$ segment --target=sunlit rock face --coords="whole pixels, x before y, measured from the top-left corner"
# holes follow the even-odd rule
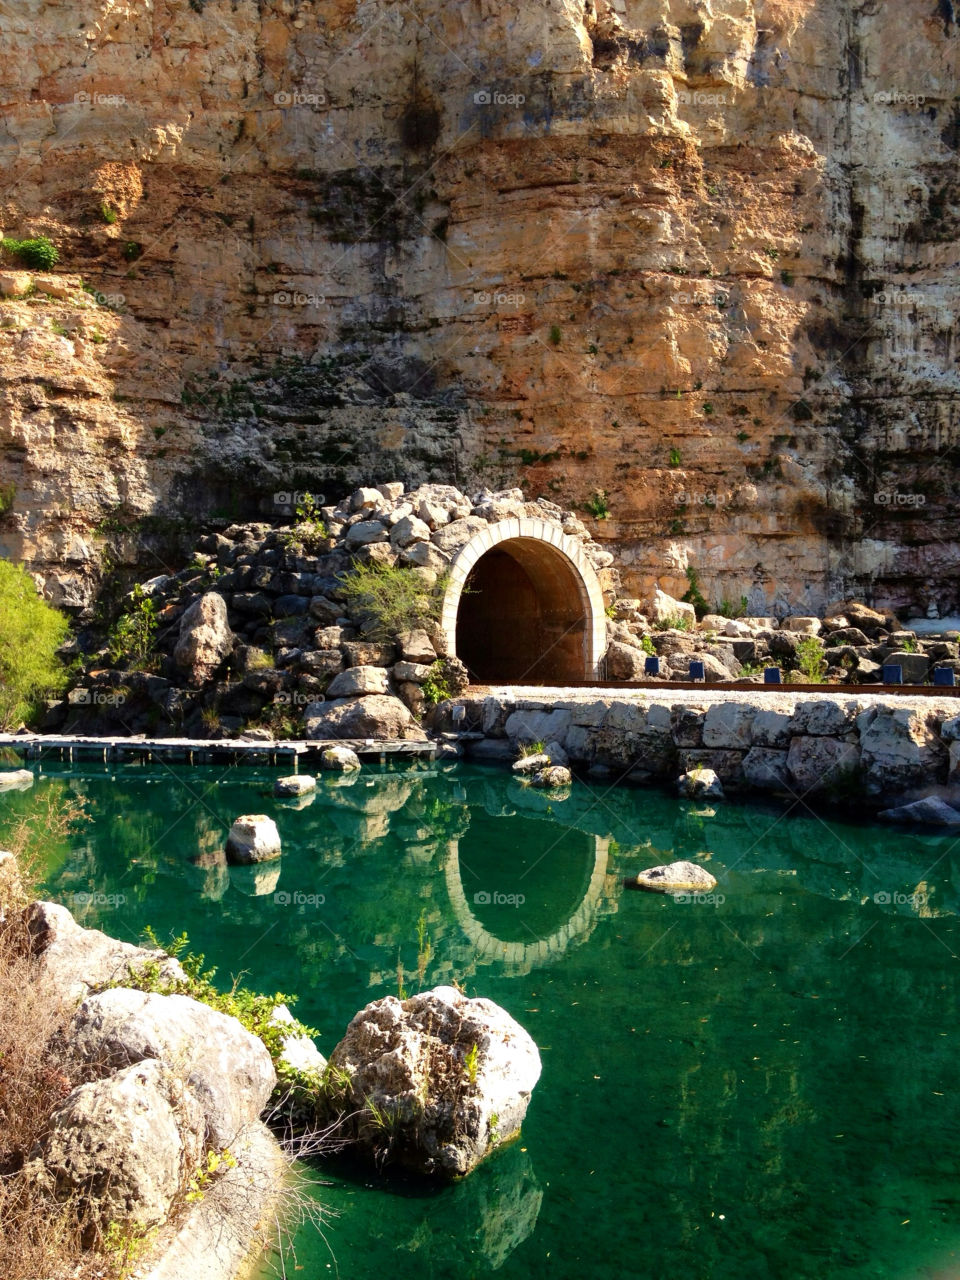
[[[522,482],[526,495],[593,507],[584,517],[612,550],[631,594],[683,594],[693,565],[710,604],[747,595],[754,612],[814,613],[830,599],[856,594],[893,606],[956,606],[959,541],[955,515],[958,116],[954,104],[959,38],[952,5],[936,0],[853,6],[842,0],[635,0],[522,4],[367,4],[175,3],[62,6],[27,0],[0,31],[4,101],[2,230],[11,237],[47,234],[61,249],[54,272],[24,272],[11,255],[2,265],[0,458],[2,554],[27,557],[57,602],[79,608],[93,597],[105,545],[114,564],[169,560],[185,520],[276,513],[275,496],[320,489],[329,497],[385,476],[496,488]]]

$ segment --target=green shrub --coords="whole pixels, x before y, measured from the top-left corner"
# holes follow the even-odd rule
[[[716,612],[719,616],[734,619],[746,616],[748,609],[748,597],[741,595],[739,604],[735,604],[725,598],[716,606]]]
[[[16,495],[16,484],[12,482],[6,485],[0,485],[0,517],[9,513],[13,508]]]
[[[672,629],[683,631],[687,631],[692,629],[692,625],[688,616],[684,615],[673,615],[655,623],[656,629],[661,631]]]
[[[444,664],[440,660],[431,665],[430,671],[420,688],[428,705],[435,705],[452,697],[453,692],[448,683],[444,673]]]
[[[431,587],[415,569],[373,563],[357,566],[342,575],[340,581],[347,602],[354,614],[361,616],[364,633],[375,639],[386,640],[401,632],[424,626],[439,619],[447,579],[444,574]]]
[[[2,248],[16,256],[24,266],[39,270],[51,270],[59,261],[59,253],[55,245],[45,236],[20,240],[5,237],[2,242]]]
[[[709,610],[707,602],[700,589],[698,573],[694,566],[689,566],[684,570],[688,581],[688,590],[681,598],[683,602],[693,605],[698,618],[703,617]]]
[[[676,468],[681,466],[682,462],[681,454],[679,449],[675,447],[670,449],[669,458],[669,464],[671,468]]]
[[[0,729],[7,731],[31,717],[41,699],[61,690],[67,676],[64,668],[55,651],[65,641],[69,629],[67,621],[57,610],[41,599],[32,580],[22,567],[0,559]]]
[[[118,219],[118,212],[112,208],[104,201],[100,207],[100,215],[104,222],[110,225],[115,224]]]
[[[120,616],[114,624],[108,637],[109,656],[113,664],[125,659],[138,663],[144,663],[152,651],[157,625],[157,609],[155,601],[143,594],[142,588],[138,584],[132,594],[130,608]]]
[[[287,537],[287,545],[291,547],[300,546],[308,553],[315,553],[320,549],[328,537],[327,527],[319,515],[320,508],[312,494],[306,493],[295,509],[296,519],[291,532]]]
[[[799,642],[796,651],[797,669],[812,681],[816,683],[823,683],[827,670],[827,663],[824,654],[824,646],[816,636],[806,636]]]
[[[562,336],[560,327],[556,324],[550,326],[549,335],[549,340],[553,346],[557,346],[560,344]]]
[[[603,490],[597,490],[584,504],[585,510],[597,520],[603,520],[609,518],[610,512],[606,492]]]

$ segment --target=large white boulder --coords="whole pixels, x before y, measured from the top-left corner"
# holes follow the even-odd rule
[[[227,841],[226,850],[228,860],[237,865],[244,865],[272,860],[280,857],[282,852],[279,832],[273,819],[263,814],[238,815],[231,826]]]
[[[197,688],[210,679],[234,647],[235,637],[228,623],[226,603],[223,596],[215,592],[208,592],[195,601],[186,611],[181,619],[179,638],[174,651],[174,660],[179,668],[185,672],[189,684]]]
[[[654,621],[661,623],[672,621],[677,618],[686,619],[691,629],[696,626],[696,616],[694,606],[686,602],[679,601],[655,587],[651,608],[651,614]]]
[[[375,694],[356,698],[340,699],[319,703],[311,703],[304,710],[304,724],[305,736],[312,739],[356,739],[391,740],[402,738],[425,739],[425,734],[417,726],[410,711],[399,698],[386,694]]]
[[[113,938],[98,930],[84,928],[76,922],[69,910],[60,904],[38,901],[28,907],[25,917],[32,951],[36,957],[40,976],[68,1004],[79,1002],[93,988],[128,979],[130,973],[148,964],[157,966],[160,979],[169,982],[187,981],[180,963],[161,950],[144,948]]]
[[[127,988],[113,988],[88,997],[75,1013],[71,1030],[71,1048],[84,1061],[118,1066],[156,1058],[175,1068],[188,1083],[203,1107],[210,1144],[219,1148],[226,1147],[248,1125],[258,1119],[276,1084],[276,1075],[270,1055],[262,1041],[245,1029],[237,1020],[184,995],[147,993]]]
[[[357,665],[346,669],[334,677],[327,689],[327,696],[331,699],[372,695],[387,694],[389,690],[389,676],[385,667],[373,665]]]
[[[470,999],[454,988],[442,986],[402,1001],[391,996],[372,1002],[355,1016],[329,1061],[350,1077],[341,1104],[362,1145],[380,1159],[391,1159],[426,1174],[449,1178],[467,1174],[495,1147],[518,1133],[542,1066],[533,1038],[504,1010],[486,999]]]
[[[30,770],[24,769],[0,771],[0,791],[17,790],[27,790],[34,784],[34,775]]]
[[[679,793],[683,796],[690,798],[723,798],[724,794],[723,788],[719,778],[713,770],[708,768],[694,768],[680,776],[677,784]]]
[[[169,1067],[154,1059],[129,1065],[107,1078],[77,1086],[52,1113],[40,1153],[43,1168],[32,1170],[63,1200],[75,1195],[104,1228],[114,1222],[124,1229],[148,1229],[163,1224],[200,1164],[205,1144],[205,1120],[202,1107],[190,1088]]]
[[[649,868],[640,872],[635,878],[626,882],[629,888],[637,888],[660,893],[698,893],[709,892],[716,887],[717,881],[704,867],[685,860]]]

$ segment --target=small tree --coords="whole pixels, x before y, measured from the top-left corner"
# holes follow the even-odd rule
[[[41,698],[61,690],[67,674],[55,652],[68,635],[68,622],[58,611],[40,598],[32,580],[22,567],[0,559],[0,729],[7,731],[32,716]]]

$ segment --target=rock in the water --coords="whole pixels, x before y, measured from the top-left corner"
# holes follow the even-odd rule
[[[422,740],[425,736],[422,731],[415,731],[415,723],[411,712],[399,698],[386,694],[308,704],[304,712],[305,735],[312,739],[338,738],[357,739],[390,740],[407,737],[416,737]]]
[[[0,771],[0,791],[15,790],[25,790],[32,786],[34,781],[34,774],[29,770],[25,769]]]
[[[347,772],[359,770],[361,766],[359,758],[351,748],[343,746],[331,746],[323,750],[320,757],[321,767],[325,770]]]
[[[71,1045],[83,1061],[119,1065],[156,1058],[176,1068],[199,1099],[206,1118],[209,1141],[216,1147],[226,1147],[245,1126],[258,1119],[277,1081],[270,1055],[262,1041],[233,1018],[183,995],[163,995],[115,987],[86,998],[73,1018]]]
[[[905,805],[880,811],[878,817],[891,821],[906,822],[939,826],[949,826],[960,825],[960,812],[938,797],[930,796]]]
[[[468,1173],[495,1147],[518,1133],[541,1068],[539,1054],[531,1037],[512,1017],[490,1000],[467,998],[453,987],[439,987],[401,1002],[392,995],[370,1004],[355,1016],[329,1061],[351,1077],[342,1106],[361,1143],[379,1159],[390,1159],[427,1174],[450,1178]]]
[[[67,908],[55,903],[36,901],[27,908],[25,919],[33,953],[38,959],[40,976],[69,1004],[81,1000],[91,989],[127,979],[131,971],[149,964],[158,966],[159,978],[170,982],[186,981],[186,975],[180,964],[161,950],[144,948],[115,939],[98,930],[84,928],[77,923]]]
[[[549,789],[567,787],[573,782],[571,772],[567,767],[556,765],[552,765],[538,770],[530,777],[530,785],[539,789]]]
[[[695,768],[683,774],[678,780],[678,789],[681,795],[690,798],[723,798],[724,794],[723,788],[719,778],[713,770],[706,768]]]
[[[358,665],[346,669],[334,677],[327,689],[327,694],[330,699],[370,695],[387,694],[389,687],[389,676],[385,667],[370,665]]]
[[[701,866],[688,861],[678,861],[673,863],[649,868],[639,873],[634,880],[625,881],[627,887],[663,893],[685,892],[690,893],[709,892],[716,888],[717,880]]]
[[[297,774],[276,779],[274,785],[274,795],[280,797],[295,797],[304,795],[315,790],[316,786],[316,780],[314,776]]]
[[[184,613],[180,623],[179,639],[174,652],[174,659],[178,667],[185,672],[190,685],[197,688],[210,679],[234,647],[235,637],[227,621],[227,606],[223,596],[215,592],[208,592],[195,601]]]
[[[513,763],[511,772],[522,775],[532,774],[549,767],[552,762],[550,756],[545,753],[527,754]]]
[[[204,1156],[205,1118],[195,1094],[169,1067],[154,1059],[129,1065],[105,1079],[78,1086],[53,1112],[41,1150],[42,1179],[50,1182],[59,1200],[77,1194],[86,1209],[105,1227],[114,1221],[123,1229],[150,1228],[163,1224]]]
[[[274,820],[267,815],[255,814],[240,816],[234,820],[229,833],[226,849],[228,860],[237,865],[243,865],[280,858],[282,852],[279,833]]]

